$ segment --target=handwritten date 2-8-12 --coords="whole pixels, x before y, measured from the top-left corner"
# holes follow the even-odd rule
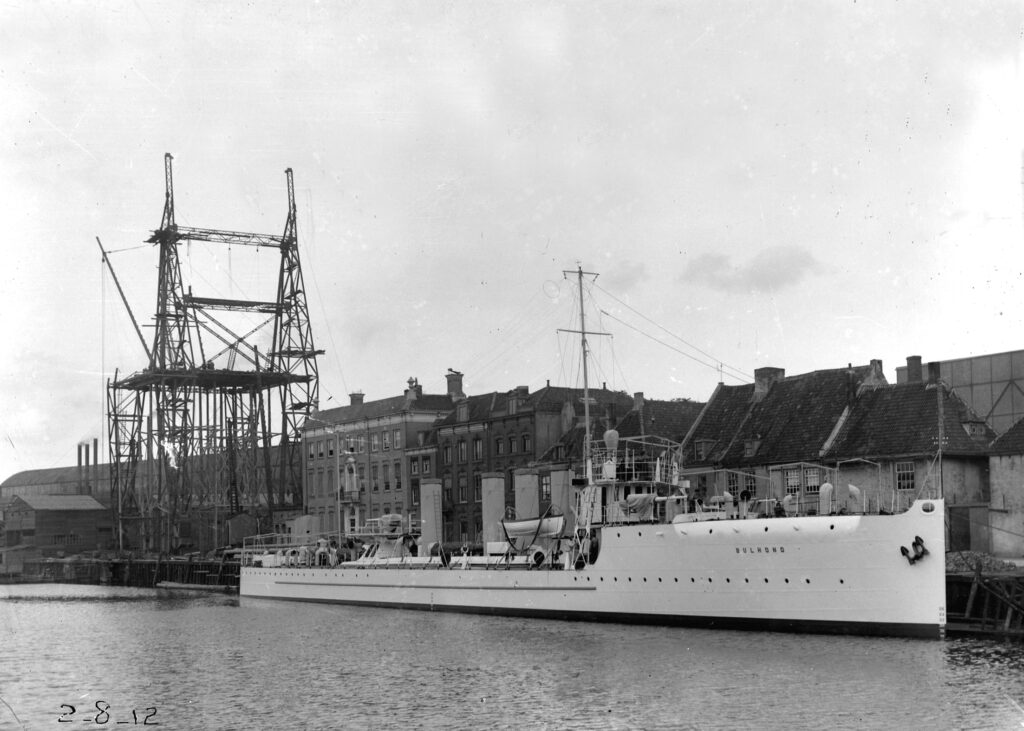
[[[160,725],[155,719],[157,712],[157,707],[148,707],[141,710],[131,709],[131,720],[124,718],[115,721],[110,704],[103,700],[99,700],[94,703],[96,714],[79,718],[74,717],[77,711],[75,706],[70,704],[61,704],[61,708],[64,712],[57,719],[58,723],[71,723],[77,721],[102,725],[106,723],[140,725]],[[85,714],[91,713],[91,707]]]

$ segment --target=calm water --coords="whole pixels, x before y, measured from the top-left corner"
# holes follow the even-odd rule
[[[882,728],[917,729],[1024,729],[1024,645],[974,640],[933,641],[826,637],[587,624],[248,600],[218,595],[185,595],[153,590],[61,585],[0,586],[0,728],[59,729],[113,727],[158,722],[163,729],[491,729],[607,729]]]

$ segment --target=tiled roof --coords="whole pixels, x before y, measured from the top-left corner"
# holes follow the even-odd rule
[[[840,431],[828,454],[829,458],[840,459],[859,457],[926,455],[935,454],[939,448],[939,406],[941,398],[943,419],[943,453],[954,455],[982,455],[988,453],[988,445],[997,436],[957,395],[941,385],[918,382],[886,386],[861,394]],[[969,435],[965,425],[973,424],[980,432],[976,439]]]
[[[774,383],[759,401],[754,402],[755,385],[720,386],[713,395],[697,427],[688,441],[686,452],[688,466],[723,464],[733,466],[780,463],[818,460],[819,451],[830,435],[856,387],[870,375],[870,366],[824,370],[784,378]],[[693,447],[701,441],[709,445],[706,459],[696,461]],[[753,456],[745,456],[747,443],[757,443]]]
[[[995,440],[991,446],[991,453],[995,455],[1024,455],[1024,418],[1014,424],[1002,435]]]
[[[632,408],[615,426],[621,438],[628,438],[644,436],[657,436],[676,442],[681,442],[703,409],[705,404],[684,399],[672,401],[645,400],[642,407],[643,420],[642,429],[640,421],[641,411]]]
[[[35,510],[51,510],[55,511],[82,510],[108,510],[92,496],[86,495],[27,495],[15,497],[15,503],[19,500]]]
[[[400,414],[407,411],[434,412],[447,412],[453,408],[453,403],[448,395],[440,395],[424,394],[410,401],[404,395],[322,410],[310,417],[309,428],[317,428],[322,421],[331,424],[339,424]]]
[[[583,389],[546,386],[537,392],[528,394],[522,400],[517,409],[517,414],[540,413],[560,413],[566,403],[571,403],[578,414],[583,412],[582,400]],[[479,422],[507,414],[509,401],[516,392],[492,392],[492,393],[469,397],[469,422]],[[614,405],[613,414],[632,407],[633,399],[625,393],[601,389],[590,389],[589,394],[596,404],[591,406],[592,417],[603,416],[604,406]],[[439,422],[440,427],[458,423],[458,409],[456,408]]]

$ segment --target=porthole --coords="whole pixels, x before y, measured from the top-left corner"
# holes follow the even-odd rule
[[[632,580],[632,578],[630,577],[626,580],[629,582],[633,581]]]
[[[675,583],[678,583],[678,577],[677,577],[674,579]]]
[[[766,532],[768,532],[768,528],[766,525],[764,528],[765,533]]]
[[[709,534],[712,534],[713,533],[713,529],[709,529]]]
[[[660,583],[662,583],[662,579],[660,576],[658,579],[659,584]]]
[[[691,577],[691,583],[695,583],[695,578]]]
[[[844,584],[846,582],[842,579],[840,579],[839,582],[840,584]]]
[[[616,582],[617,582],[617,577],[613,577],[613,581]]]
[[[731,583],[731,579],[730,578],[726,578],[726,583]]]
[[[708,579],[709,584],[713,582],[713,580],[710,576]]]
[[[784,581],[787,585],[789,583],[789,579],[787,578],[785,578]]]
[[[769,583],[769,579],[767,577],[765,578],[764,579],[764,583]]]
[[[830,530],[834,530],[834,524],[830,524]]]
[[[808,584],[810,584],[810,580],[808,577],[806,580],[805,578],[805,583]]]
[[[745,583],[749,583],[749,578],[746,578],[744,579]]]

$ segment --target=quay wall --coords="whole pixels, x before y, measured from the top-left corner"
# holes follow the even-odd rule
[[[44,559],[26,562],[21,575],[4,577],[4,581],[14,583],[31,583],[44,582],[93,584],[138,587],[155,587],[162,582],[200,586],[239,588],[240,566],[236,561],[202,560],[183,561],[147,558],[143,559],[117,558],[113,559]]]

